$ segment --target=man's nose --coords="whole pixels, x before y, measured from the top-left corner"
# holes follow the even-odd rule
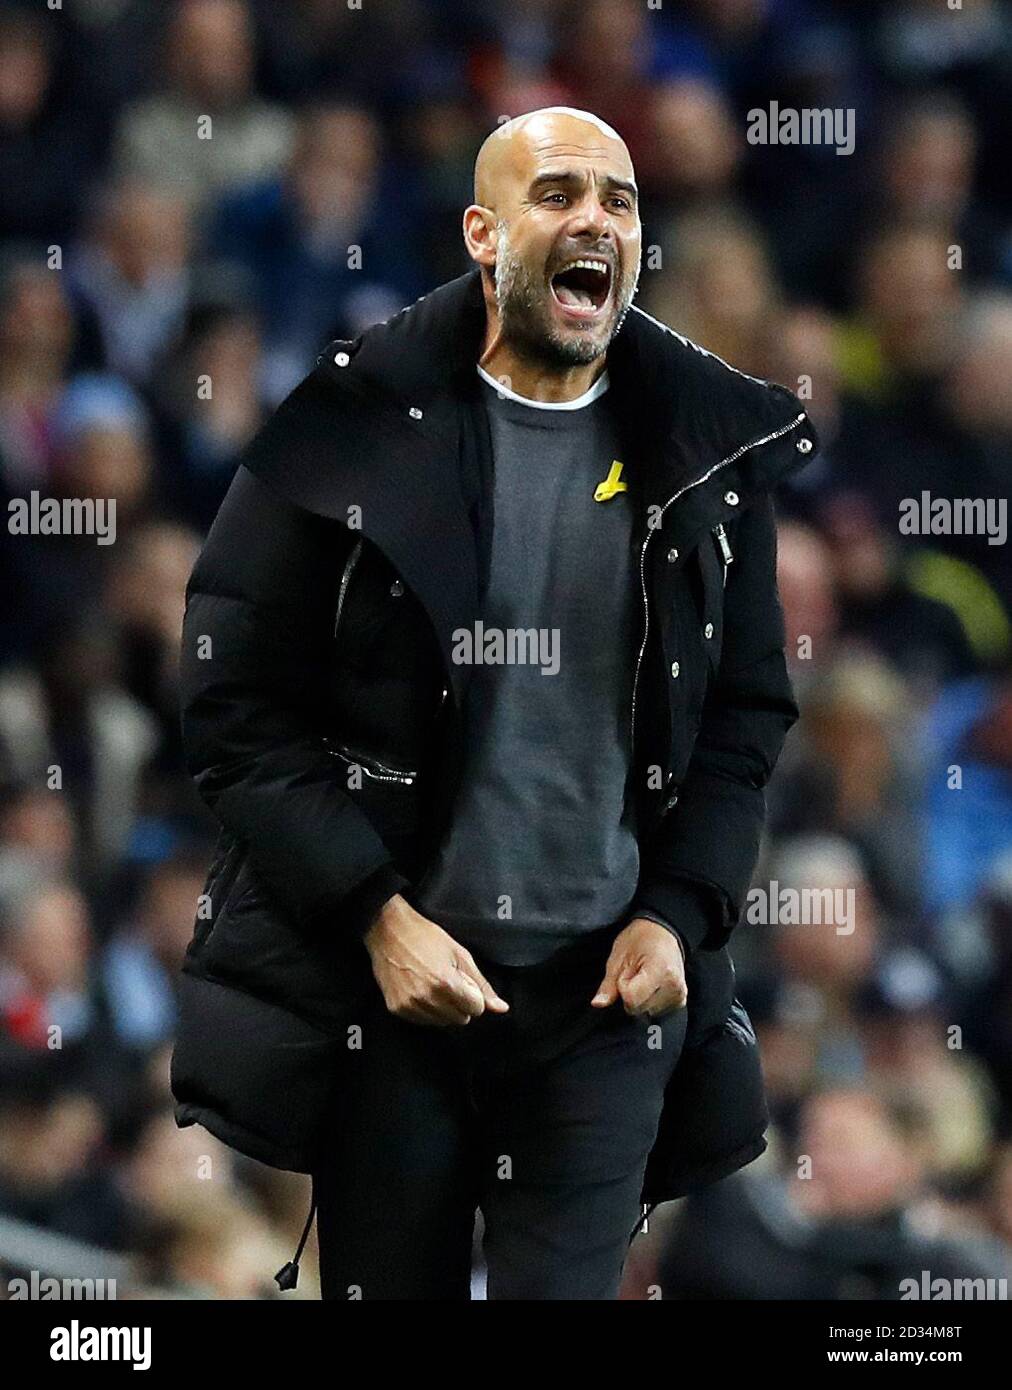
[[[611,225],[609,215],[596,196],[587,196],[573,210],[568,231],[572,236],[591,236],[598,239],[608,233]]]

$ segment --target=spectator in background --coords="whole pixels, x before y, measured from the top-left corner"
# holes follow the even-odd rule
[[[771,1124],[767,1137],[770,1146],[767,1157],[760,1161],[766,1169],[782,1161],[785,1139],[796,1124],[798,1111],[805,1097],[813,1091],[820,1077],[820,1039],[824,1013],[820,997],[805,984],[789,977],[772,962],[768,950],[746,970],[743,991],[760,1045]]]
[[[146,1280],[174,1296],[227,1299],[279,1297],[279,1290],[267,1274],[289,1251],[283,1233],[268,1221],[266,1211],[240,1183],[233,1154],[211,1136],[176,1129],[170,1108],[153,1109],[116,1168],[116,1189],[124,1214],[123,1230],[138,1251]],[[297,1290],[300,1298],[319,1297],[310,1271],[308,1281]]]
[[[292,160],[280,178],[240,190],[223,202],[210,234],[210,249],[217,255],[238,261],[252,276],[265,339],[267,392],[273,402],[282,396],[308,371],[322,343],[336,336],[353,336],[412,301],[418,284],[403,205],[383,163],[380,132],[374,119],[361,108],[334,104],[312,107],[301,119]]]
[[[561,83],[564,104],[594,110],[604,120],[622,127],[634,165],[641,171],[648,170],[656,151],[656,132],[652,123],[652,105],[657,84],[665,79],[709,73],[703,53],[685,29],[674,40],[667,28],[652,24],[648,9],[637,0],[572,0],[559,7],[552,75]]]
[[[765,319],[762,375],[785,385],[799,394],[820,433],[820,455],[807,467],[786,480],[779,493],[780,513],[813,522],[816,501],[839,484],[838,441],[846,422],[837,347],[837,328],[835,318],[816,303],[775,305]]]
[[[1012,41],[1008,16],[995,0],[973,0],[959,11],[946,7],[939,9],[927,0],[900,0],[881,14],[875,38],[879,56],[886,67],[901,81],[924,83],[955,71],[964,82],[979,79],[1000,66]]]
[[[878,520],[871,505],[858,494],[839,494],[821,508],[822,529],[829,544],[833,578],[841,607],[840,637],[871,649],[910,681],[911,690],[923,701],[933,697],[944,682],[970,674],[976,668],[974,655],[956,609],[916,591],[903,572],[898,533],[890,533]]]
[[[652,204],[659,214],[669,216],[729,210],[733,203],[734,181],[743,148],[742,135],[724,96],[716,86],[699,79],[684,78],[660,85],[649,102],[650,150],[643,177]]]
[[[253,7],[260,39],[263,86],[269,95],[283,99],[288,106],[333,98],[336,93],[353,102],[367,104],[390,119],[405,103],[412,68],[449,69],[457,91],[466,86],[462,63],[454,61],[459,41],[481,23],[473,11],[482,9],[467,0],[455,7],[447,0],[428,5],[417,0],[384,0],[383,5],[365,4],[350,7],[346,0],[290,0],[282,6],[271,0],[256,0]],[[440,24],[451,31],[455,43],[433,43],[433,30]]]
[[[930,499],[967,499],[976,504],[1007,505],[1007,482],[1012,464],[1012,410],[1006,385],[1012,366],[1012,299],[1003,294],[953,300],[958,273],[943,269],[945,309],[933,269],[928,276],[933,288],[922,293],[911,285],[903,294],[913,296],[918,308],[899,312],[887,336],[898,342],[909,331],[911,342],[933,343],[926,352],[938,368],[917,381],[914,357],[924,356],[911,346],[901,350],[909,372],[905,387],[878,401],[853,402],[834,458],[836,485],[858,491],[870,500],[886,533],[898,533],[902,506],[928,493]],[[919,530],[904,540],[907,578],[913,587],[924,596],[947,603],[957,614],[978,665],[999,665],[1009,651],[1012,584],[1012,551],[998,533],[952,525],[942,530]],[[936,239],[934,252],[920,251],[936,258],[944,253]],[[893,271],[882,270],[883,281]]]
[[[960,682],[943,691],[931,712],[924,733],[924,754],[927,766],[923,810],[925,829],[925,890],[929,907],[934,913],[943,914],[961,902],[971,902],[983,889],[1012,843],[1012,669],[993,676]]]
[[[1012,850],[1006,850],[996,861],[970,910],[953,908],[939,921],[935,939],[936,948],[960,983],[958,1015],[967,1047],[985,1063],[998,1096],[998,1131],[1004,1139],[1012,1138]],[[1012,1206],[1006,1216],[1012,1226]]]
[[[839,623],[838,605],[826,540],[813,528],[797,523],[782,523],[778,529],[778,581],[787,632],[786,650],[793,682],[804,690],[809,682],[816,663],[823,664],[832,654],[837,638]]]
[[[689,0],[688,8],[707,31],[716,48],[728,54],[748,52],[751,45],[761,38],[774,18],[778,7],[773,0]]]
[[[74,313],[65,293],[63,277],[20,254],[7,262],[0,280],[0,485],[5,496],[24,496],[33,488],[47,490],[52,484],[53,454],[53,418],[63,392],[75,338]]]
[[[143,887],[135,914],[117,930],[103,951],[100,968],[103,995],[116,1038],[134,1055],[143,1057],[171,1039],[175,1029],[175,988],[203,886],[206,868],[203,853],[191,855],[177,854],[151,868]]]
[[[93,175],[97,149],[96,113],[88,106],[72,105],[56,83],[51,29],[42,15],[5,7],[0,13],[0,186],[6,191],[0,206],[0,238],[37,239],[44,245],[63,244],[75,229],[79,206],[89,178]]]
[[[1012,344],[1012,293],[981,294],[969,300],[957,329],[954,357],[943,385],[943,432],[955,456],[948,476],[959,479],[959,490],[952,495],[1008,500],[1009,479],[1012,474]],[[1012,619],[1012,549],[1007,538],[993,544],[991,538],[978,536],[953,537],[931,542],[969,563],[981,573],[1008,616]],[[982,656],[1000,661],[1010,648],[1010,636],[1007,623],[1003,634],[981,631]]]
[[[864,1077],[864,1056],[855,1010],[889,944],[892,928],[876,898],[858,850],[840,836],[803,834],[785,838],[776,836],[766,845],[754,882],[765,898],[751,895],[736,956],[741,976],[740,989],[750,1011],[755,1008],[757,1032],[761,1042],[771,1111],[774,1120],[773,1151],[778,1153],[783,1129],[791,1125],[798,1105],[816,1083],[841,1079],[857,1085]]]
[[[105,592],[105,612],[116,625],[121,661],[119,671],[124,690],[144,710],[158,741],[148,750],[146,812],[166,812],[179,805],[192,805],[189,792],[179,786],[177,774],[181,752],[178,713],[178,650],[184,610],[186,583],[199,549],[199,534],[180,524],[154,521],[127,538],[121,546]]]
[[[1007,481],[1008,448],[1012,431],[1012,394],[1006,389],[1012,369],[1012,294],[995,294],[977,297],[970,302],[960,324],[955,357],[946,382],[948,407],[954,419],[969,433],[1004,449],[1005,453],[995,456],[992,475],[995,485]]]
[[[101,545],[92,532],[19,535],[8,560],[15,584],[26,599],[22,610],[15,618],[15,645],[23,657],[32,654],[62,626],[78,620],[82,612],[100,607],[105,579],[115,562],[116,548],[143,517],[152,500],[153,468],[147,414],[138,395],[118,378],[89,374],[72,379],[51,403],[45,429],[49,458],[48,475],[34,484],[42,496],[100,502],[106,539]]]
[[[934,1278],[1008,1278],[1009,1256],[979,1228],[957,1235],[941,1231],[920,1208],[926,1192],[925,1117],[915,1102],[837,1086],[816,1094],[806,1103],[796,1144],[797,1162],[785,1163],[785,1177],[761,1179],[741,1174],[685,1202],[670,1226],[655,1271],[644,1271],[640,1277],[659,1285],[665,1299],[900,1299],[905,1280],[914,1280],[920,1290],[923,1269]]]
[[[182,330],[191,292],[191,272],[188,262],[191,230],[187,205],[177,194],[150,183],[122,182],[107,186],[97,200],[85,237],[72,256],[70,273],[73,294],[82,312],[93,319],[101,346],[101,364],[140,385],[146,382]]]
[[[963,269],[972,282],[993,276],[1000,267],[1002,224],[990,208],[974,199],[974,165],[977,147],[976,129],[966,108],[943,91],[926,94],[902,105],[896,115],[884,123],[886,137],[883,152],[881,218],[900,224],[952,227],[954,244],[960,248]]]
[[[910,931],[919,920],[923,909],[920,890],[924,851],[914,810],[920,791],[916,759],[909,753],[911,712],[907,691],[900,677],[883,661],[853,648],[840,648],[833,661],[816,667],[806,693],[806,723],[793,751],[792,765],[782,780],[775,832],[787,835],[812,832],[841,837],[858,850],[880,905]],[[819,883],[816,871],[810,886]]]
[[[191,1297],[222,1299],[276,1299],[282,1295],[269,1273],[288,1252],[282,1236],[235,1194],[231,1199],[209,1192],[205,1185],[184,1196],[176,1192],[160,1213],[154,1232],[153,1251],[146,1252],[156,1278],[173,1290]],[[311,1296],[310,1289],[298,1289],[302,1298]]]
[[[45,1061],[64,1078],[62,1084],[71,1084],[99,1100],[108,1093],[113,1070],[105,1053],[106,1035],[92,989],[93,948],[86,905],[80,892],[69,882],[42,878],[27,865],[17,882],[7,882],[0,905],[0,1091],[17,1086],[22,1079],[39,1072]]]
[[[59,496],[116,502],[116,541],[122,539],[145,513],[152,499],[154,472],[148,415],[142,399],[125,383],[112,375],[84,374],[69,381],[54,419],[54,484]]]
[[[878,1093],[911,1098],[920,1106],[924,1117],[924,1172],[931,1181],[943,1184],[982,1175],[993,1137],[991,1123],[995,1097],[982,1064],[960,1048],[951,1046],[956,1036],[948,1022],[953,1012],[939,971],[924,953],[905,947],[886,952],[873,976],[856,1000],[855,1017],[861,1039],[867,1084]]]
[[[51,1068],[45,1081],[39,1073],[33,1082],[0,1089],[0,1211],[15,1219],[107,1249],[120,1245],[124,1232],[124,1211],[107,1164],[103,1162],[105,1131],[100,1107],[93,1097],[67,1083]]]
[[[849,388],[874,400],[902,398],[924,381],[934,383],[952,359],[952,339],[962,292],[961,280],[947,264],[948,250],[954,239],[952,228],[894,224],[875,235],[860,259],[858,310],[841,344],[844,378]]]
[[[37,665],[9,667],[0,677],[0,758],[19,781],[67,797],[73,808],[81,839],[81,855],[93,874],[109,870],[126,850],[139,808],[142,773],[158,742],[155,721],[122,688],[117,674],[118,658],[113,631],[93,615],[76,617],[60,633],[53,633]],[[54,768],[58,771],[59,783],[53,784]]]
[[[796,1008],[803,1004],[813,1021],[814,1064],[817,1075],[857,1079],[861,1072],[861,1054],[851,1015],[854,1000],[874,968],[887,927],[858,852],[840,837],[805,835],[781,841],[759,883],[765,887],[764,880],[800,894],[815,894],[813,900],[827,904],[818,921],[815,912],[793,914],[805,920],[756,927],[757,933],[769,938],[775,968],[794,989]]]
[[[587,0],[560,9],[554,70],[567,94],[564,103],[580,109],[593,109],[605,122],[621,124],[633,164],[638,168],[647,151],[651,66],[656,37],[643,6],[635,0]]]
[[[482,137],[482,126],[476,121],[472,105],[458,92],[433,94],[410,111],[405,132],[411,165],[417,171],[419,211],[417,234],[421,259],[436,283],[444,283],[466,270],[465,257],[456,234],[460,208],[469,198],[473,171],[473,150]]]
[[[292,133],[291,115],[280,107],[258,100],[253,89],[254,58],[253,33],[248,6],[241,0],[181,0],[170,10],[165,53],[166,91],[127,108],[122,116],[112,162],[119,175],[129,180],[171,188],[176,196],[186,200],[197,217],[211,197],[246,181],[266,177],[278,170],[288,154]]]
[[[767,324],[776,307],[779,295],[760,235],[747,220],[731,212],[717,213],[712,210],[682,217],[671,226],[666,251],[668,275],[647,284],[643,307],[664,322],[678,324],[679,331],[744,371],[755,374],[766,364]]]
[[[1008,223],[1007,114],[1012,102],[1012,68],[1008,60],[1012,49],[1012,17],[1000,0],[965,0],[961,8],[937,7],[928,0],[906,0],[881,11],[867,53],[879,80],[903,96],[945,93],[972,111],[978,135],[977,179],[979,191],[1002,207]],[[1006,261],[1003,272],[1007,283],[1012,270],[1012,263]]]
[[[761,222],[770,255],[783,285],[837,312],[844,308],[850,296],[848,248],[864,239],[868,182],[867,150],[877,123],[877,94],[862,64],[854,30],[862,21],[851,6],[844,21],[840,5],[800,4],[766,0],[693,0],[692,7],[704,27],[739,127],[744,130],[754,110],[768,111],[772,97],[781,110],[833,110],[852,122],[853,152],[842,158],[835,143],[817,141],[787,146],[778,140],[746,144],[738,183],[752,215]]]
[[[42,877],[70,878],[77,868],[77,830],[74,818],[64,798],[36,786],[20,784],[12,780],[13,768],[4,767],[0,795],[0,898],[9,872],[17,873],[19,865],[32,864]],[[16,721],[18,710],[5,710],[0,715],[0,724],[7,726]]]
[[[160,438],[160,453],[166,461],[160,476],[161,496],[170,512],[189,521],[203,534],[208,530],[232,478],[240,452],[265,418],[266,406],[262,375],[263,344],[258,318],[239,300],[194,307],[186,334],[154,384],[152,392]]]

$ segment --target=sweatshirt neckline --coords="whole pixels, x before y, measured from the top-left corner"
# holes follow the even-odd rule
[[[491,375],[479,365],[475,367],[481,379],[502,397],[531,409],[554,412],[566,412],[582,409],[591,404],[602,396],[609,386],[609,381],[607,369],[597,379],[588,390],[574,400],[559,402],[545,402],[532,400],[517,393]]]

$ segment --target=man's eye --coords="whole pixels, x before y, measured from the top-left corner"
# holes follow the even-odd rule
[[[621,196],[613,197],[612,202],[627,211],[630,207],[628,200]]]
[[[546,194],[544,201],[558,200],[561,202],[566,202],[566,195],[560,192]]]

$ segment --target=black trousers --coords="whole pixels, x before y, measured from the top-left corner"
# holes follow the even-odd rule
[[[323,1299],[466,1300],[470,1297],[470,1266],[475,1209],[482,1210],[488,1299],[614,1299],[630,1237],[637,1224],[645,1165],[656,1135],[664,1091],[685,1040],[686,1010],[676,1010],[657,1020],[629,1017],[620,1002],[604,1010],[590,1008],[618,927],[610,927],[581,938],[539,966],[505,967],[475,956],[480,969],[511,1007],[505,1016],[486,1013],[462,1027],[435,1028],[400,1020],[387,1011],[374,980],[362,1023],[362,1049],[353,1052],[328,1119],[325,1158],[314,1175]]]

